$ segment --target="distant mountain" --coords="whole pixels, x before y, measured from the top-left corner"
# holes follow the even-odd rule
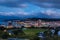
[[[52,18],[28,18],[25,20],[34,20],[35,21],[41,19],[39,20],[48,21],[60,21],[60,19]]]
[[[36,13],[33,15],[20,15],[8,16],[0,15],[0,21],[7,21],[12,20],[10,21],[15,20],[23,20],[28,19],[35,20],[36,19],[37,20],[39,19],[44,20],[48,20],[46,21],[50,20],[54,21],[52,20],[60,20],[59,18],[52,18],[51,16],[41,13]]]

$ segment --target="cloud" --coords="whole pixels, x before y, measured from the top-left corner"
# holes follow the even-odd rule
[[[3,8],[0,7],[1,11],[0,9],[0,15],[9,16],[19,16],[23,15],[24,16],[31,15],[35,16],[33,15],[37,15],[41,14],[42,13],[47,15],[56,17],[59,16],[60,16],[60,11],[59,7],[60,9],[60,4],[58,0],[57,1],[53,0],[54,1],[50,0],[0,0],[0,6],[3,6],[1,7]],[[58,3],[57,4],[57,2],[58,2]],[[53,10],[53,8],[54,8],[54,9]],[[40,13],[40,12],[41,12],[41,13]]]
[[[59,8],[60,10],[60,0],[36,0],[32,1],[32,3],[38,6],[46,8]]]
[[[21,12],[0,12],[0,15],[7,16],[14,16],[25,15],[23,16],[29,15],[27,12],[19,11]]]
[[[18,4],[19,7],[24,8],[28,7],[28,5],[26,4]]]
[[[14,15],[14,12],[0,12],[0,15],[6,16],[10,16]]]
[[[29,1],[35,2],[39,2],[39,3],[43,2],[54,3],[60,3],[60,0],[31,0]]]
[[[47,7],[51,7],[55,5],[56,4],[50,3],[41,3],[40,5]]]
[[[25,16],[30,14],[26,12],[25,12],[18,12],[19,15],[24,15]]]
[[[54,17],[58,17],[59,19],[60,15],[60,8],[59,10],[57,9],[44,9],[46,10],[42,10],[41,13],[51,16],[54,18]]]
[[[48,15],[51,15],[56,13],[56,11],[49,9],[44,12]]]
[[[3,2],[1,3],[6,2],[16,2],[20,0],[0,0],[0,2]]]
[[[21,7],[18,5],[25,2],[21,0],[0,0],[0,6],[12,7]]]
[[[56,8],[60,8],[60,0],[55,1],[57,0],[0,0],[0,5],[8,7],[26,7],[26,5],[21,3],[30,3],[38,5],[40,7],[47,7]],[[22,4],[22,5],[21,6],[21,4]]]
[[[18,5],[23,7],[21,8],[14,8],[2,6],[0,6],[1,11],[0,9],[0,15],[4,15],[5,13],[5,16],[9,16],[7,15],[12,16],[13,15],[17,16],[22,15],[26,16],[27,15],[35,15],[35,13],[38,13],[40,9],[40,7],[29,3],[23,3]]]

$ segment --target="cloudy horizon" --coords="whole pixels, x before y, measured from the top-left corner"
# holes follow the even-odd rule
[[[50,18],[60,18],[60,0],[0,0],[0,19],[2,15],[3,16],[8,16],[6,17],[10,16],[11,17],[12,16],[21,17],[19,18],[24,17],[22,18],[29,17],[33,17],[42,18],[40,17],[45,18],[43,17],[47,18],[45,17]]]

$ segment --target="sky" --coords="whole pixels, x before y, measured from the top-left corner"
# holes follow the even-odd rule
[[[60,18],[60,0],[0,0],[0,18],[4,19],[7,18],[34,18],[32,17],[41,18]]]

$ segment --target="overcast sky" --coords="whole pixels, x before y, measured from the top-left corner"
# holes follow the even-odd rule
[[[42,13],[43,15],[42,16],[44,16],[43,19],[46,15],[46,17],[50,16],[48,17],[55,18],[60,18],[60,0],[0,0],[0,15],[5,16],[15,16],[19,17],[23,16],[24,18],[24,16],[28,17],[26,16],[31,17],[39,17],[40,18]]]

